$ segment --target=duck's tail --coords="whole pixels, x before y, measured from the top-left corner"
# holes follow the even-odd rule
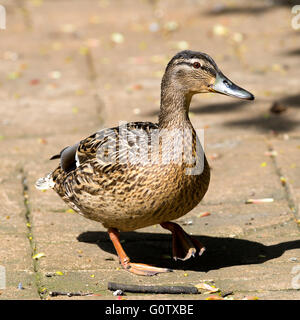
[[[40,190],[44,190],[51,189],[55,186],[55,182],[54,182],[52,177],[52,173],[51,173],[46,176],[38,179],[35,184],[35,187]]]

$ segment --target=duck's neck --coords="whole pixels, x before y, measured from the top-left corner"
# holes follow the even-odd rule
[[[180,87],[167,79],[163,79],[161,87],[161,101],[159,117],[159,128],[162,129],[169,128],[167,129],[178,128],[176,129],[192,126],[188,115],[192,94],[186,92]]]

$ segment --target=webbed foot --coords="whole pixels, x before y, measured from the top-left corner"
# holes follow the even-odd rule
[[[172,232],[173,257],[176,261],[178,259],[182,260],[186,260],[193,256],[194,258],[197,252],[202,255],[206,248],[196,239],[188,235],[178,224],[171,222],[165,222],[160,225],[164,228]]]

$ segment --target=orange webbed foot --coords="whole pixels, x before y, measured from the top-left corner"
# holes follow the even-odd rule
[[[139,263],[132,263],[130,262],[123,265],[124,269],[134,274],[138,275],[147,276],[152,276],[161,273],[172,272],[172,270],[167,268],[160,268],[145,264]]]
[[[172,232],[173,240],[172,239],[173,251],[173,257],[175,260],[179,259],[184,261],[194,256],[195,258],[197,251],[199,255],[202,255],[206,248],[196,239],[188,235],[178,224],[171,222],[165,222],[160,225],[164,228]]]
[[[122,266],[125,270],[137,275],[148,276],[152,276],[161,273],[171,272],[173,270],[165,268],[160,268],[145,264],[139,263],[132,263],[129,258],[126,254],[120,242],[119,237],[119,231],[113,228],[109,228],[108,231],[111,240],[117,252],[120,262]]]

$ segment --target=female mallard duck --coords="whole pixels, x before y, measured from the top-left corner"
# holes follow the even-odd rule
[[[197,240],[192,238],[178,225],[170,220],[174,220],[186,214],[200,202],[208,188],[210,177],[210,169],[196,134],[188,115],[190,102],[193,95],[198,93],[215,92],[247,100],[253,100],[255,96],[236,85],[223,75],[211,57],[203,53],[191,51],[182,51],[175,55],[168,64],[161,85],[161,104],[158,124],[147,122],[135,122],[123,124],[118,127],[102,130],[72,146],[64,149],[51,159],[61,159],[58,168],[44,178],[39,179],[36,184],[37,189],[53,188],[70,207],[87,218],[101,222],[108,232],[124,269],[138,275],[152,275],[171,270],[131,262],[121,246],[119,239],[119,231],[130,231],[156,224],[171,231],[173,236],[173,258],[185,260],[203,252],[204,248]]]

